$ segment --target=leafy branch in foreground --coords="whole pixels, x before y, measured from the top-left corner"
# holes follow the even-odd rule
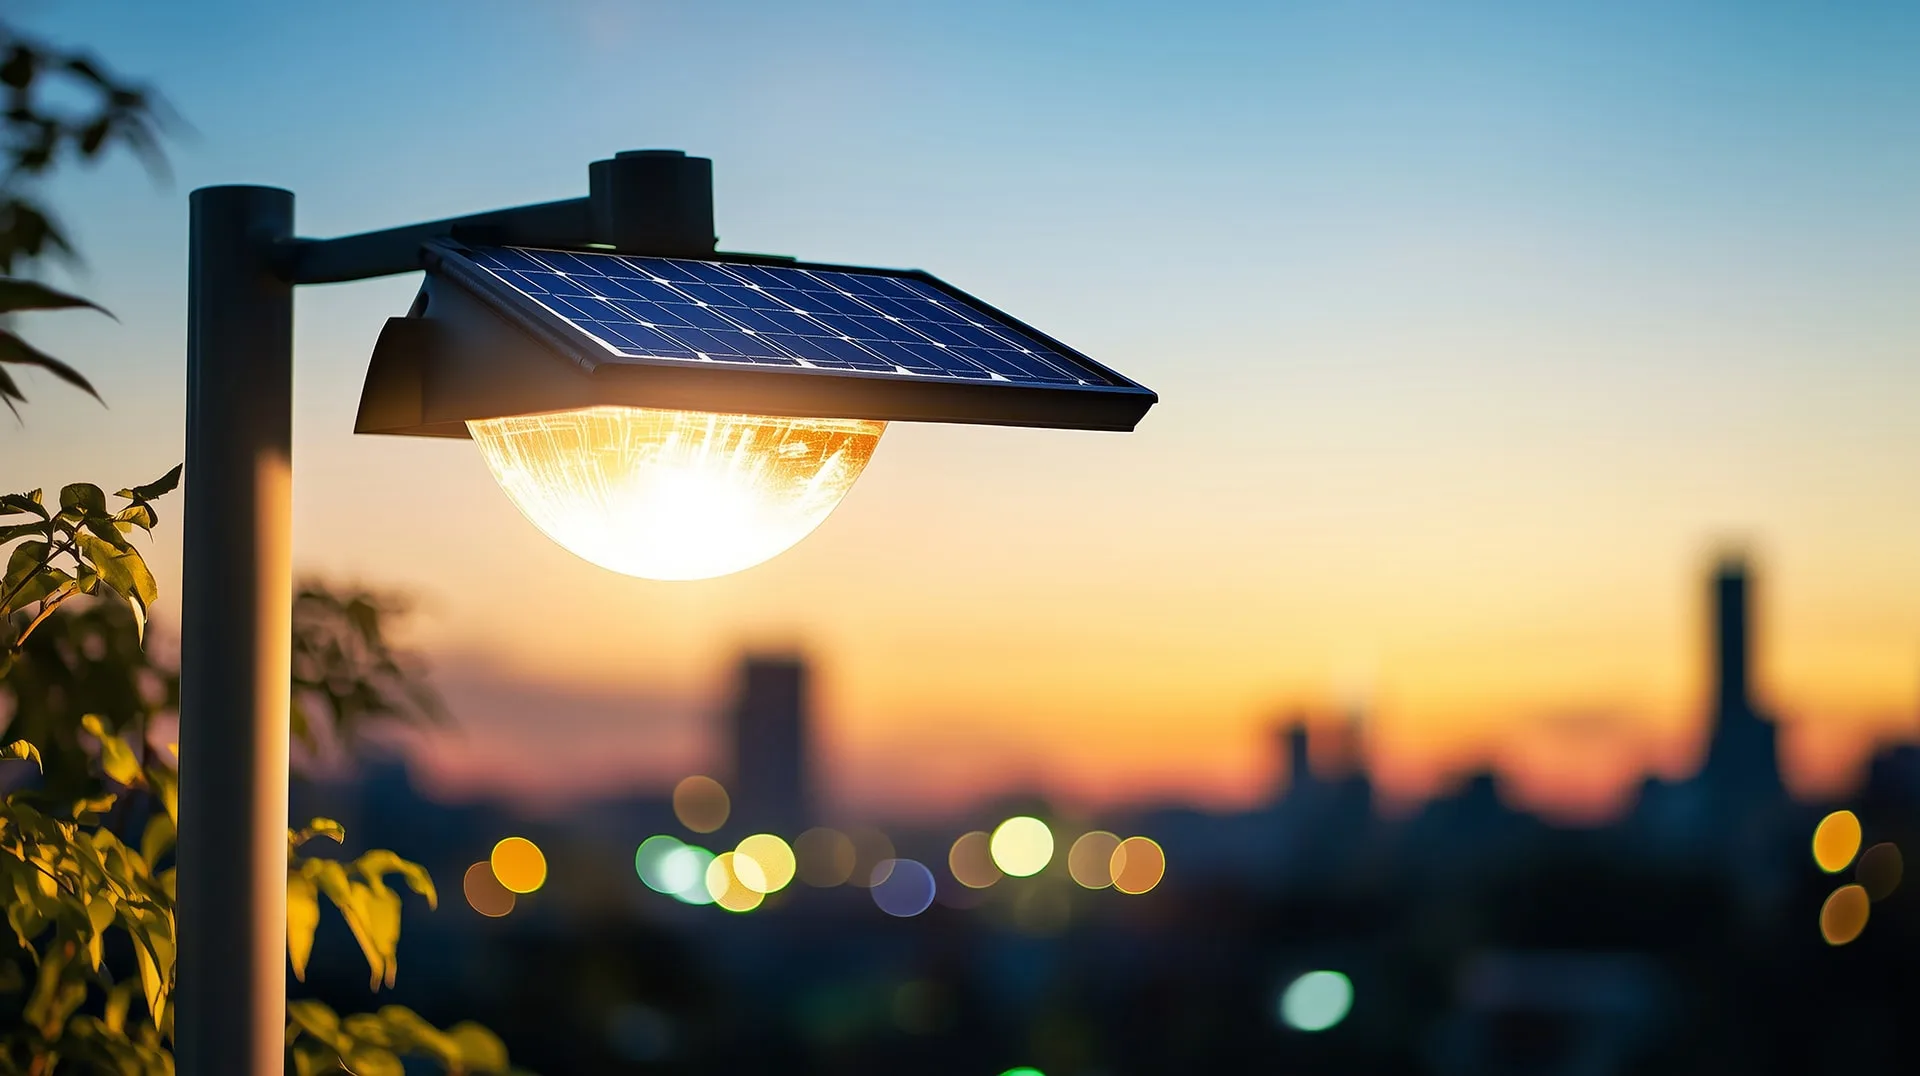
[[[57,509],[45,505],[42,490],[0,496],[0,548],[12,545],[0,583],[0,673],[5,673],[10,657],[63,603],[78,595],[94,595],[103,584],[126,602],[134,614],[136,632],[143,638],[147,612],[158,593],[155,579],[129,538],[135,528],[147,533],[159,520],[151,502],[176,488],[182,470],[178,465],[158,480],[114,494],[130,503],[111,511],[101,487],[83,482],[62,488]],[[13,626],[14,613],[36,605],[35,615],[16,631]]]
[[[10,26],[0,23],[0,143],[0,315],[25,311],[99,307],[87,301],[14,276],[19,265],[57,256],[73,261],[76,253],[63,228],[35,191],[37,181],[67,161],[93,162],[117,146],[129,148],[155,176],[166,176],[166,163],[158,135],[173,120],[169,111],[149,89],[114,74],[96,58],[84,52],[61,49],[23,35]],[[99,398],[91,383],[72,367],[30,345],[9,327],[0,326],[0,401],[13,411],[25,398],[6,365],[36,366]]]

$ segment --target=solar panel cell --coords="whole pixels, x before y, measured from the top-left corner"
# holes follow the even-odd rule
[[[885,274],[506,247],[469,248],[469,257],[498,280],[594,339],[617,361],[723,362],[766,367],[811,367],[917,379],[996,380],[1037,386],[1114,385],[1104,374],[924,281]]]

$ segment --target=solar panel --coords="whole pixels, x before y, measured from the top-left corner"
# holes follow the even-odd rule
[[[692,260],[502,246],[468,246],[462,252],[495,281],[531,301],[599,344],[609,362],[716,364],[842,373],[887,378],[976,382],[1048,388],[1136,387],[1011,322],[1008,318],[918,275],[812,266]]]

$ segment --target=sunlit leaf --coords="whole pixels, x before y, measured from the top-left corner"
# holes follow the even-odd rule
[[[459,1047],[463,1067],[470,1073],[506,1073],[509,1069],[508,1053],[504,1044],[492,1031],[476,1023],[462,1022],[448,1029],[447,1034]]]
[[[44,769],[40,752],[33,744],[25,740],[15,740],[0,747],[0,758],[31,761],[39,768]]]
[[[372,882],[382,882],[387,873],[399,873],[411,890],[429,900],[429,908],[437,908],[437,893],[428,871],[419,864],[403,859],[390,850],[379,849],[366,852],[355,860],[353,866]]]
[[[81,532],[75,534],[76,543],[89,562],[95,567],[103,581],[126,600],[136,617],[138,631],[143,639],[146,609],[158,598],[158,587],[144,561],[135,550],[120,551],[89,533]]]
[[[149,864],[157,863],[160,858],[173,848],[176,838],[175,824],[168,813],[155,813],[148,820],[141,837],[140,854]]]
[[[102,769],[108,777],[123,786],[133,787],[142,781],[142,766],[132,746],[123,738],[107,730],[99,715],[90,714],[82,716],[82,728],[100,742]]]
[[[312,879],[292,873],[287,879],[287,922],[288,950],[295,977],[303,982],[319,918],[318,890]]]
[[[106,514],[106,504],[105,495],[99,486],[89,483],[76,483],[65,486],[61,492],[59,501],[62,512],[74,512],[84,516],[101,516]]]
[[[290,831],[289,838],[290,849],[297,848],[317,837],[326,837],[337,843],[344,843],[345,829],[343,825],[335,820],[322,817],[317,817],[310,820],[308,824],[299,831]]]

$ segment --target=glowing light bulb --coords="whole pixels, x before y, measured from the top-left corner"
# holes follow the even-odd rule
[[[823,523],[863,472],[885,427],[884,421],[784,418],[604,406],[561,412],[468,421],[468,428],[502,490],[536,527],[577,556],[616,572],[660,581],[713,578],[752,567],[793,546]]]

